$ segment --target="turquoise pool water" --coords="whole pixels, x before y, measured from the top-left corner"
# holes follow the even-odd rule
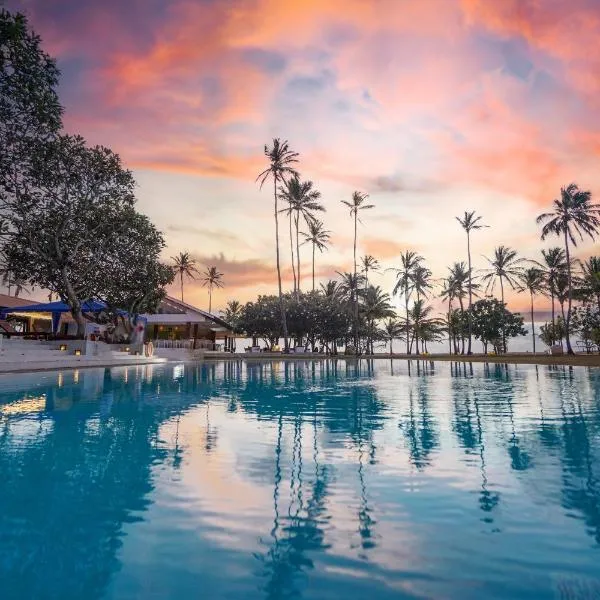
[[[600,598],[600,371],[592,369],[363,361],[358,366],[328,361],[256,364],[164,365],[0,377],[0,598],[79,598],[336,599],[439,598],[448,599]]]

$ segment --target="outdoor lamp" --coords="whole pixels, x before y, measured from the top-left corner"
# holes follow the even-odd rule
[[[65,344],[60,344],[59,349],[61,351],[66,351],[67,349],[67,345]]]

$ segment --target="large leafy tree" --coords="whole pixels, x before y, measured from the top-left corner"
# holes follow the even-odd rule
[[[570,244],[577,246],[578,240],[582,240],[585,234],[594,240],[600,227],[600,204],[593,204],[591,192],[582,190],[574,182],[565,187],[561,187],[561,196],[553,201],[554,208],[552,212],[544,213],[537,217],[537,224],[543,224],[541,238],[543,240],[550,235],[562,236],[564,241],[567,271],[568,293],[568,305],[565,322],[567,352],[573,355],[570,339],[570,324],[573,295],[573,282],[570,249]]]
[[[509,285],[511,289],[515,290],[519,289],[519,280],[522,275],[524,259],[518,256],[517,251],[509,247],[503,246],[495,247],[494,256],[492,259],[485,257],[489,264],[490,268],[483,270],[482,280],[487,283],[486,292],[494,293],[495,285],[499,282],[501,293],[501,301],[504,306],[505,302],[505,284]],[[506,334],[503,332],[502,337],[504,352],[506,352]]]
[[[278,138],[274,138],[272,146],[265,145],[264,149],[264,153],[268,161],[268,167],[258,175],[257,180],[260,184],[261,189],[267,180],[271,179],[273,183],[274,203],[275,236],[276,256],[276,263],[278,282],[279,304],[281,316],[282,331],[284,339],[285,350],[288,351],[288,335],[285,308],[282,287],[280,258],[278,192],[278,186],[291,177],[299,176],[294,166],[298,161],[298,153],[294,152],[290,149],[287,141],[282,141]]]
[[[497,353],[506,351],[506,339],[523,335],[527,333],[523,326],[523,317],[517,313],[512,313],[506,309],[504,303],[494,298],[487,298],[476,301],[472,306],[472,313],[473,335],[483,343],[485,353],[487,353],[488,345],[492,345]]]
[[[31,167],[14,194],[5,198],[4,205],[11,233],[5,251],[16,276],[56,294],[69,304],[80,334],[84,331],[85,323],[80,304],[94,295],[100,266],[106,261],[117,237],[127,236],[130,220],[122,218],[135,204],[133,175],[123,168],[119,157],[107,148],[101,147],[88,148],[80,136],[58,136],[41,146],[31,160]]]
[[[171,257],[173,264],[173,268],[179,279],[180,285],[181,301],[184,302],[184,279],[195,279],[198,274],[197,261],[187,252],[181,252],[175,256]]]
[[[59,79],[59,71],[54,60],[42,50],[40,38],[31,30],[25,16],[0,8],[0,199],[13,201],[23,183],[23,176],[31,169],[31,159],[40,143],[53,138],[61,128],[62,109],[56,90]]]
[[[126,322],[131,325],[136,321],[139,314],[156,312],[160,303],[166,295],[165,287],[173,281],[175,274],[172,267],[161,262],[160,257],[165,245],[163,236],[145,215],[140,214],[132,207],[128,207],[120,215],[119,232],[108,240],[102,253],[94,279],[94,290],[93,297],[105,301],[111,310],[112,316],[117,318],[124,310],[130,318]]]
[[[467,235],[468,278],[468,284],[469,298],[468,307],[470,310],[472,303],[472,273],[472,269],[470,236],[472,231],[479,230],[488,226],[482,223],[482,216],[478,216],[475,211],[465,211],[463,217],[455,217]],[[472,334],[471,313],[468,311],[468,343],[467,354],[472,354]]]

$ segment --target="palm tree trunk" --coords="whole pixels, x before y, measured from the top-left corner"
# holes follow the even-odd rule
[[[452,353],[452,337],[451,316],[451,300],[449,297],[448,308],[448,331],[449,351],[449,355],[453,354]]]
[[[555,299],[554,295],[553,282],[550,283],[551,303],[551,307],[552,329],[552,335],[551,337],[552,345],[554,345],[556,341],[554,336],[555,334]]]
[[[209,285],[209,310],[208,308],[209,315],[212,311],[212,285]]]
[[[405,286],[405,298],[406,320],[406,336],[407,354],[411,354],[411,350],[409,342],[410,334],[409,335],[410,327],[409,313],[408,300],[408,283]]]
[[[357,212],[355,209],[354,216],[354,239],[353,250],[354,272],[354,338],[355,352],[358,352],[358,297],[357,266],[356,257],[357,235]]]
[[[315,287],[315,245],[313,241],[312,254],[312,290],[314,293]]]
[[[183,271],[180,270],[180,278],[181,296],[181,301],[184,302],[183,283]]]
[[[533,350],[533,354],[537,353],[536,352],[535,335],[534,316],[534,312],[533,293],[531,289],[530,291],[531,305],[530,309],[531,311],[531,318],[532,334]]]
[[[472,301],[472,267],[471,263],[470,240],[470,232],[467,230],[468,261],[469,277],[469,294],[468,317],[468,345],[467,354],[470,355],[472,354],[472,317],[471,313]]]
[[[459,296],[459,302],[461,313],[461,320],[464,324],[464,310],[463,301],[461,296]],[[464,355],[465,351],[465,339],[464,334],[461,330],[461,354]]]
[[[564,236],[565,238],[565,246],[567,267],[568,289],[568,305],[565,324],[565,333],[567,349],[567,354],[574,355],[570,340],[570,323],[572,307],[572,276],[570,260],[570,254],[569,249],[567,228],[565,228]]]
[[[296,215],[295,219],[296,241],[296,254],[297,276],[297,293],[299,294],[301,290],[301,272],[299,250],[299,215]]]
[[[289,217],[289,228],[290,244],[291,260],[293,275],[293,289],[295,295],[297,288],[296,273],[294,256],[293,241],[292,217],[291,206],[290,208]]]
[[[286,315],[283,298],[281,276],[279,241],[278,207],[277,186],[277,179],[273,177],[274,187],[274,207],[275,227],[276,249],[276,262],[278,281],[279,300],[282,326],[284,341],[284,347],[286,353],[289,349],[288,342],[288,333]]]
[[[502,321],[501,325],[502,329],[502,345],[503,353],[506,354],[507,348],[506,344],[505,325],[504,308],[505,310],[504,301],[504,296],[503,279],[501,275],[500,279],[501,291],[502,313]]]

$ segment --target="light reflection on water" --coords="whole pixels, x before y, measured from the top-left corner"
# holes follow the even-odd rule
[[[600,371],[595,369],[393,361],[337,361],[164,365],[0,377],[0,597],[5,598],[349,598],[600,598],[598,564],[600,557]]]

